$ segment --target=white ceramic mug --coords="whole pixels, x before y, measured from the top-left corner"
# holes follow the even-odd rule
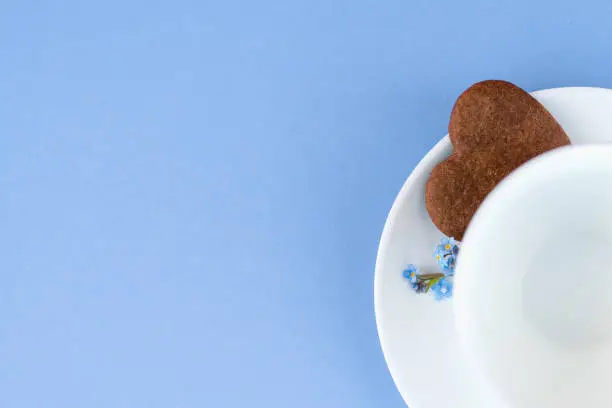
[[[612,406],[612,145],[592,145],[561,148],[538,157],[516,170],[493,191],[480,207],[467,230],[458,260],[453,301],[459,335],[469,359],[490,383],[513,408],[595,408]]]

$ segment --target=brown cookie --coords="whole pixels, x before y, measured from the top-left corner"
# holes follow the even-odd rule
[[[450,157],[435,167],[426,185],[426,206],[433,223],[445,234],[460,240],[477,208],[498,183],[512,171],[535,156],[558,147],[570,144],[570,140],[561,127],[547,110],[535,99],[522,89],[506,81],[490,80],[474,84],[459,97],[452,111],[449,126],[449,134],[454,150]]]

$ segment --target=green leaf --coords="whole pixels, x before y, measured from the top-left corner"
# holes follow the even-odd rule
[[[428,283],[425,292],[427,293],[431,288],[434,285],[438,282],[443,278],[443,274],[442,276],[436,278],[430,279]]]
[[[432,273],[430,274],[425,274],[417,275],[417,279],[420,281],[425,281],[433,279],[436,279],[444,277],[444,274],[440,273]]]

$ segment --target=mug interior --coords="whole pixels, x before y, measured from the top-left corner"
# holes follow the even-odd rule
[[[465,349],[478,370],[513,406],[529,408],[546,406],[565,407],[587,406],[592,407],[611,406],[606,396],[612,387],[612,273],[608,259],[612,259],[612,146],[603,145],[561,148],[534,159],[514,172],[495,189],[484,202],[468,228],[458,261],[454,305],[458,330]]]

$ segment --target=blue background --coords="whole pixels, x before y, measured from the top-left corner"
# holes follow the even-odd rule
[[[474,81],[490,78],[509,79],[528,90],[571,85],[612,86],[611,2],[507,0],[487,1],[372,0],[222,1],[22,1],[4,1],[0,6],[0,388],[0,406],[8,408],[125,407],[183,408],[220,407],[403,407],[403,403],[387,371],[377,338],[373,310],[373,272],[378,241],[389,207],[404,180],[425,152],[445,133],[450,110],[457,95]]]

